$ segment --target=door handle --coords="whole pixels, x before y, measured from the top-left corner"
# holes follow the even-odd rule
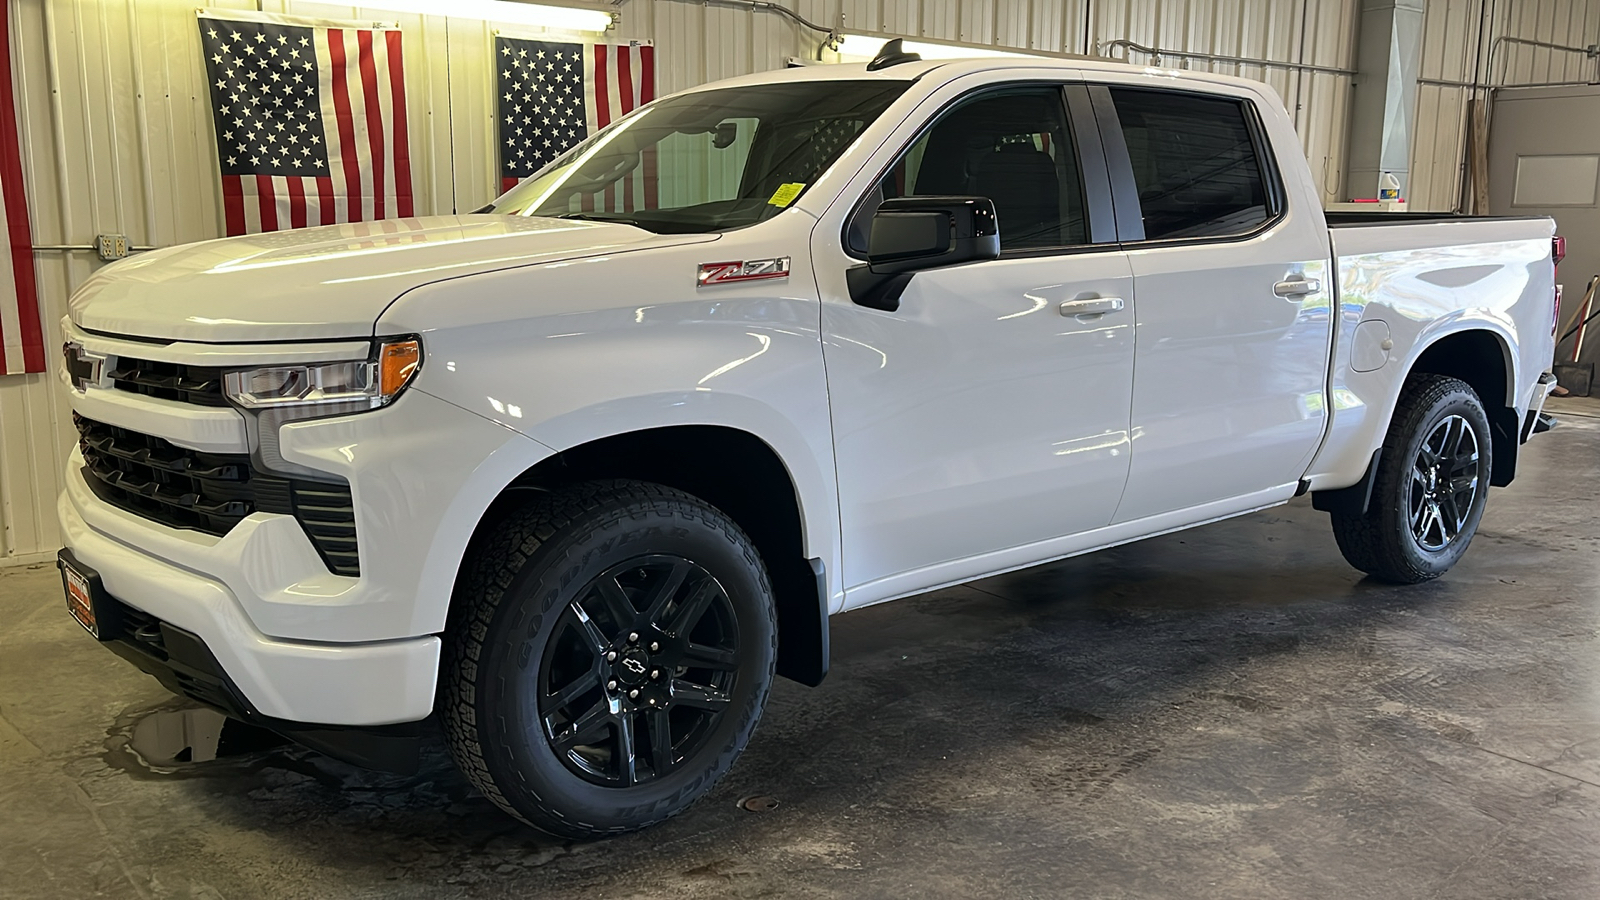
[[[1302,279],[1297,279],[1281,281],[1274,285],[1274,292],[1277,296],[1287,298],[1294,298],[1318,292],[1321,288],[1320,281],[1313,279]]]
[[[1124,299],[1116,297],[1104,297],[1064,301],[1059,306],[1060,315],[1069,317],[1082,316],[1096,316],[1111,312],[1121,311],[1125,307]]]

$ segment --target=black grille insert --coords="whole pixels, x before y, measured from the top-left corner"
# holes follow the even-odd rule
[[[91,420],[74,413],[89,482],[104,500],[121,508],[174,527],[222,536],[254,509],[249,458],[243,454],[210,454],[181,448],[159,438]]]
[[[206,367],[118,357],[115,366],[107,375],[118,389],[148,396],[206,406],[221,407],[228,405],[223,392],[223,374],[220,368]]]
[[[99,497],[112,505],[166,525],[221,536],[254,511],[294,515],[332,573],[353,576],[360,575],[353,501],[349,484],[284,478],[253,470],[248,455],[203,453],[176,446],[159,438],[75,415],[88,483]]]

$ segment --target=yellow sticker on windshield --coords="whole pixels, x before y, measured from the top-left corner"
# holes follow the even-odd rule
[[[805,188],[805,183],[784,183],[776,190],[769,200],[769,204],[780,207],[787,207]]]

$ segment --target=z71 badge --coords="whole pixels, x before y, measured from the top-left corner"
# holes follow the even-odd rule
[[[698,272],[698,286],[702,287],[711,285],[788,277],[790,270],[790,257],[710,263],[700,264]]]

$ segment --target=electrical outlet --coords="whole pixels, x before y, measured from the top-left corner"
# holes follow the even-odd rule
[[[101,260],[112,261],[124,258],[129,254],[129,241],[125,235],[117,234],[99,234],[96,239],[96,248]]]

